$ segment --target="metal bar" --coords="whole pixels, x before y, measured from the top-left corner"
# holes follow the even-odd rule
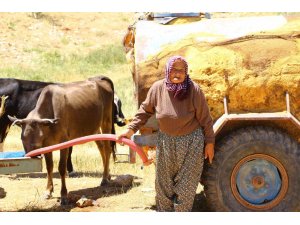
[[[290,93],[286,92],[286,100],[287,112],[291,113],[290,112],[290,105],[289,94]]]
[[[293,123],[300,129],[300,121],[295,117],[291,114],[290,113],[290,118],[291,118]]]
[[[224,109],[226,116],[228,113],[228,108],[227,99],[225,95],[224,100]]]
[[[238,114],[228,114],[227,117],[228,120],[263,120],[270,119],[268,120],[275,119],[290,119],[290,114],[286,112],[277,112],[275,113],[256,113]]]
[[[129,151],[129,157],[128,155],[129,159],[129,163],[133,163],[131,164],[136,163],[136,152],[134,151],[130,148]]]
[[[291,120],[300,130],[300,121],[290,113],[288,112],[277,112],[273,113],[257,113],[237,114],[224,114],[214,123],[213,128],[216,135],[225,125],[227,121],[232,121],[245,120],[249,121],[254,120]]]
[[[214,123],[213,127],[214,133],[217,134],[223,127],[227,121],[227,116],[228,115],[224,114]]]

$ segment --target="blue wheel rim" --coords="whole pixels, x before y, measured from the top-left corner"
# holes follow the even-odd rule
[[[233,194],[237,201],[247,208],[257,211],[262,210],[267,210],[272,208],[279,204],[282,201],[286,194],[288,189],[288,178],[287,173],[284,167],[278,160],[271,156],[263,154],[255,154],[244,157],[234,166],[231,176],[231,189]]]
[[[263,204],[272,201],[279,193],[282,183],[280,175],[276,166],[275,166],[270,162],[266,160],[262,159],[256,159],[245,163],[241,166],[237,174],[236,182],[239,193],[243,199],[252,204]]]

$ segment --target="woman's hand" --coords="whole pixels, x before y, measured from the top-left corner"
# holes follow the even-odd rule
[[[126,129],[124,132],[117,136],[116,140],[119,141],[121,141],[119,140],[123,137],[130,139],[131,137],[134,133],[135,132],[131,129]],[[120,144],[122,144],[121,142]]]
[[[207,143],[205,146],[205,153],[204,151],[205,155],[205,159],[209,158],[207,159],[209,159],[209,163],[211,164],[214,157],[214,144],[212,143]]]

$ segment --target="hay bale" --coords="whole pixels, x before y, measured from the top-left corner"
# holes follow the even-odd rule
[[[218,37],[213,41],[199,41],[199,36],[208,35],[203,33],[192,34],[176,42],[166,45],[155,55],[150,55],[144,60],[137,63],[137,72],[138,78],[135,83],[138,88],[137,96],[139,104],[144,100],[148,90],[155,81],[164,77],[164,66],[169,57],[173,55],[181,55],[185,57],[189,63],[189,73],[192,79],[200,85],[205,94],[214,120],[218,119],[224,112],[223,101],[224,96],[227,96],[228,102],[229,112],[236,113],[259,112],[273,112],[286,110],[285,95],[286,90],[290,93],[291,111],[299,121],[300,119],[300,19],[294,18],[278,28],[266,32],[262,31],[230,39]]]

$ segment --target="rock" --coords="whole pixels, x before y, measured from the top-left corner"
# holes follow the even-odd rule
[[[4,188],[0,187],[0,199],[7,197],[6,196],[6,190],[5,192]]]
[[[126,186],[124,187],[132,186],[133,181],[134,177],[134,176],[127,174],[125,175],[120,175],[116,177],[113,181],[114,185],[117,186]]]
[[[90,199],[87,198],[83,195],[76,203],[77,206],[81,208],[87,207],[90,206],[94,206],[94,202],[95,202],[94,200]]]

